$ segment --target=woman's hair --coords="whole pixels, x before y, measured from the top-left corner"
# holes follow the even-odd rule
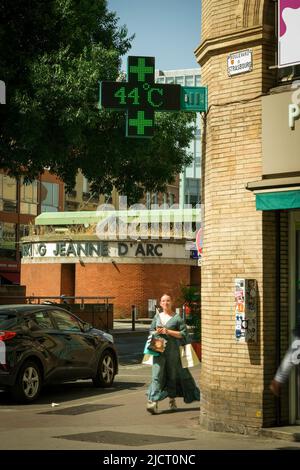
[[[165,296],[171,297],[169,298],[172,299],[172,297],[169,293],[165,293],[163,294],[162,294],[161,298],[159,299],[161,299]]]

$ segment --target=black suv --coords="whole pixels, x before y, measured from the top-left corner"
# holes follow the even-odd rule
[[[73,381],[79,379],[92,379],[95,387],[107,387],[111,386],[118,371],[118,359],[112,336],[102,331],[95,329],[89,324],[81,320],[66,310],[53,305],[7,305],[0,307],[0,388],[9,389],[16,400],[25,403],[30,403],[37,398],[44,383]]]

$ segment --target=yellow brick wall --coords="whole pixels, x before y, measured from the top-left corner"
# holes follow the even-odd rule
[[[247,183],[262,179],[262,108],[261,97],[274,83],[274,73],[267,68],[274,63],[274,33],[267,24],[263,25],[263,17],[270,25],[274,19],[274,2],[226,0],[222,2],[211,0],[202,0],[202,42],[196,53],[202,69],[202,83],[209,86],[209,111],[206,117],[203,157],[204,245],[204,253],[202,267],[202,363],[200,386],[202,391],[200,421],[210,429],[254,432],[262,426],[274,424],[275,414],[275,402],[267,387],[275,368],[275,242],[275,214],[256,211],[254,194],[246,190]],[[237,343],[235,339],[234,302],[234,280],[238,277],[253,278],[257,279],[259,295],[258,340],[256,344]],[[227,58],[230,53],[250,48],[253,53],[253,71],[229,78],[227,71]]]

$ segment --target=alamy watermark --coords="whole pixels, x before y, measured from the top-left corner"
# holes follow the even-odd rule
[[[119,196],[119,211],[111,204],[103,204],[97,207],[97,215],[99,218],[96,228],[96,233],[99,239],[130,239],[134,240],[159,239],[181,239],[196,240],[196,235],[201,226],[201,222],[203,210],[203,205],[198,204],[194,207],[191,205],[187,204],[182,208],[177,204],[170,205],[166,204],[153,204],[149,207],[141,203],[132,205],[128,208],[126,196]]]

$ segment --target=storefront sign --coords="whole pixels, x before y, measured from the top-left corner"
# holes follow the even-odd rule
[[[134,248],[134,256],[141,256],[145,257],[150,256],[154,257],[155,256],[160,257],[163,255],[162,250],[162,244],[156,244],[148,243],[144,244],[142,243],[138,243]],[[118,244],[118,255],[121,256],[125,256],[129,254],[129,248],[133,246],[133,244],[131,243],[127,243],[121,242],[119,243]]]
[[[228,76],[232,76],[252,71],[253,67],[253,63],[252,52],[251,50],[245,50],[239,52],[233,53],[229,55],[227,60]]]
[[[109,263],[114,260],[123,263],[160,263],[164,260],[174,260],[174,263],[184,261],[184,264],[192,265],[196,265],[196,255],[194,260],[190,258],[190,251],[186,251],[184,243],[164,242],[158,243],[147,241],[101,241],[77,241],[35,242],[24,242],[22,249],[22,264],[35,263],[75,263],[83,260],[90,263]]]
[[[56,243],[30,243],[22,245],[22,257],[81,257],[108,256],[108,242],[58,242]]]
[[[278,28],[279,33],[278,36],[278,63],[279,67],[285,67],[300,64],[300,50],[299,46],[300,42],[300,0],[278,0],[278,17],[279,21]]]
[[[300,118],[300,105],[296,104],[290,104],[289,107],[289,126],[291,129],[295,129],[295,124],[296,120]]]
[[[300,132],[300,102],[298,102],[300,94],[296,84],[295,87],[280,93],[276,93],[262,97],[262,149],[263,175],[276,175],[291,174],[299,172],[299,154]]]

